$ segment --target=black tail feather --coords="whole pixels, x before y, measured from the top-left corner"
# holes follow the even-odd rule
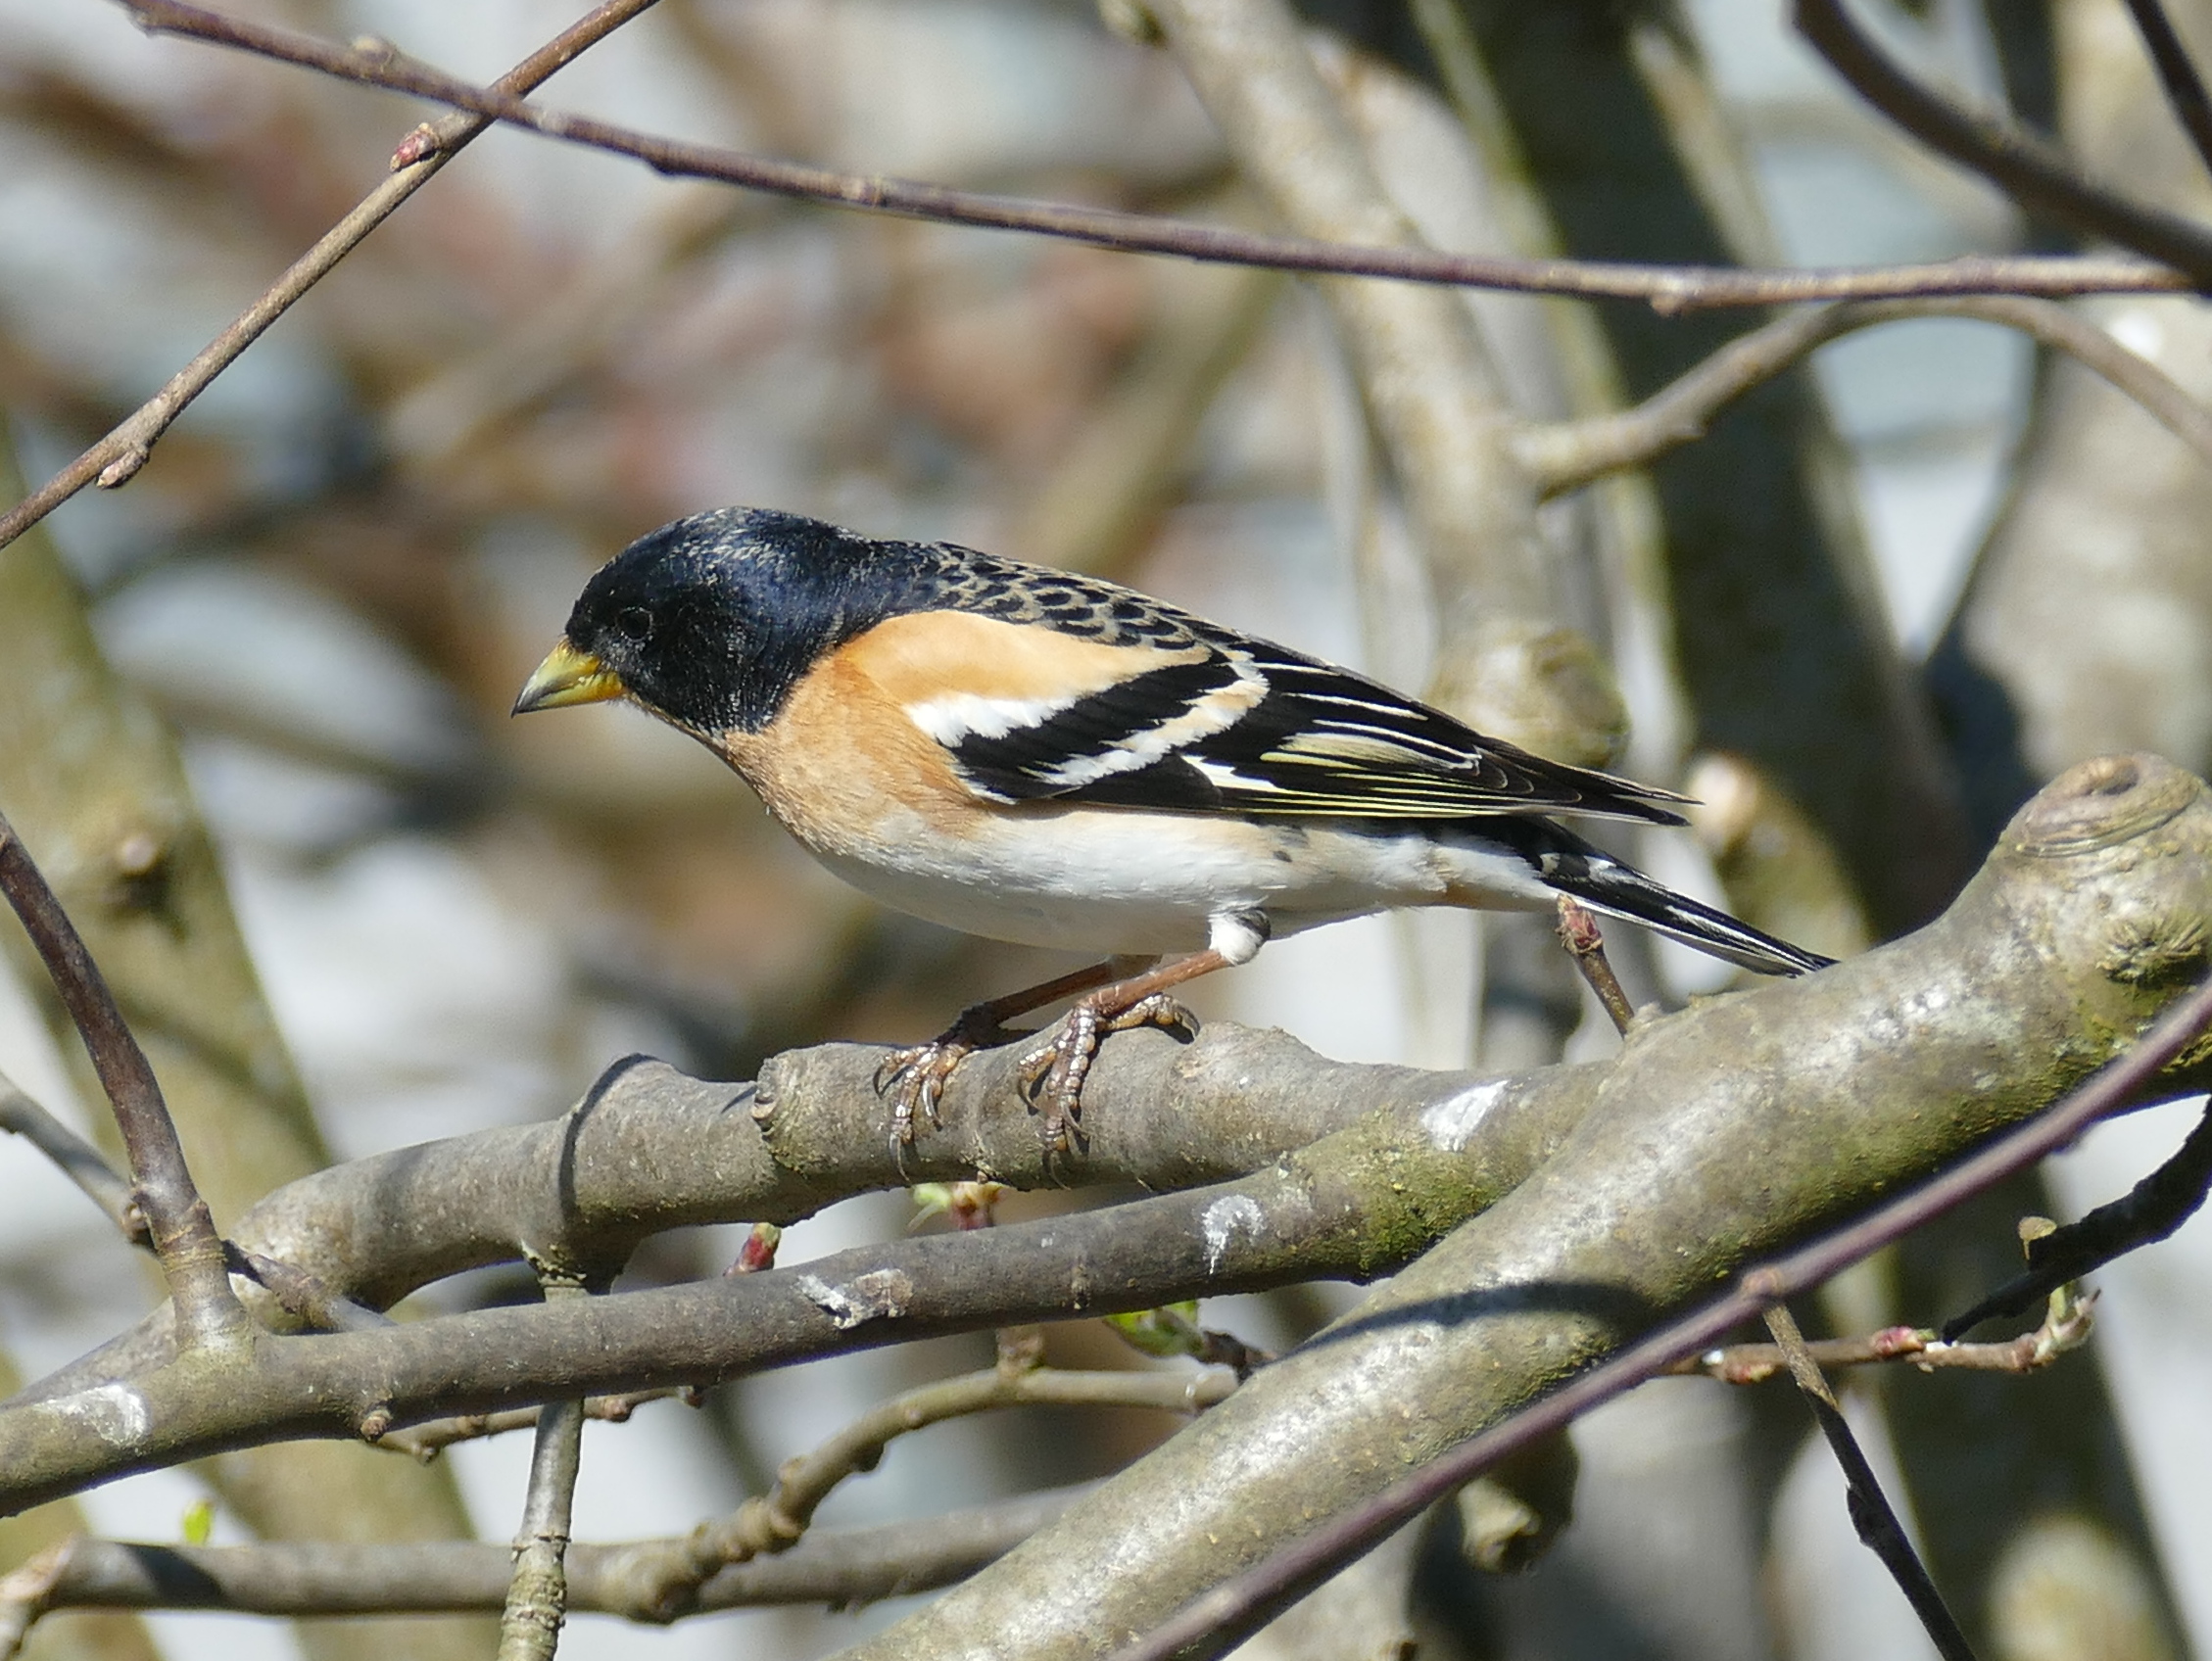
[[[1674,891],[1642,873],[1588,846],[1545,852],[1539,860],[1542,877],[1549,885],[1596,911],[1641,925],[1720,959],[1763,974],[1796,975],[1826,968],[1834,961],[1771,936],[1718,910]]]

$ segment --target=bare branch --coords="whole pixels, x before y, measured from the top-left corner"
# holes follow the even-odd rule
[[[687,1540],[669,1542],[658,1566],[660,1579],[643,1606],[669,1618],[697,1607],[700,1590],[719,1572],[762,1554],[786,1551],[802,1539],[817,1508],[840,1482],[873,1468],[894,1438],[951,1419],[1019,1404],[1116,1405],[1193,1413],[1226,1399],[1239,1382],[1226,1368],[1165,1372],[1083,1372],[1003,1365],[916,1388],[880,1404],[810,1452],[784,1465],[770,1494],[751,1498],[726,1519],[697,1528]],[[633,1574],[641,1584],[651,1582],[654,1567],[642,1549],[633,1560]]]
[[[2212,102],[2183,41],[2159,0],[2126,0],[2174,111],[2207,167],[2212,167]]]
[[[1558,901],[1558,935],[1583,978],[1602,1005],[1620,1035],[1627,1035],[1636,1014],[1608,957],[1603,934],[1595,916],[1569,896],[1562,894]]]
[[[334,1292],[312,1273],[225,1240],[225,1262],[232,1273],[244,1276],[270,1292],[286,1311],[301,1318],[313,1328],[325,1331],[366,1331],[394,1325],[390,1317]]]
[[[883,176],[852,174],[762,158],[728,149],[660,139],[607,122],[555,113],[442,73],[383,46],[344,48],[298,33],[246,24],[171,0],[122,0],[142,27],[231,46],[359,82],[409,93],[538,131],[547,136],[633,157],[669,176],[697,177],[842,208],[1065,238],[1113,249],[1290,270],[1525,292],[1644,301],[1664,311],[1813,301],[1974,293],[2019,293],[2060,297],[2094,292],[2187,292],[2192,284],[2182,272],[2136,261],[2081,258],[1977,257],[1929,263],[1850,269],[1774,270],[1450,255],[1428,250],[1345,247],[1299,238],[1252,235],[1218,226],[970,192]]]
[[[1876,1553],[1911,1605],[1924,1630],[1945,1661],[1974,1661],[1974,1652],[1914,1549],[1786,1304],[1777,1302],[1764,1312],[1767,1326],[1845,1476],[1850,1513],[1861,1542]]]
[[[2137,1055],[2059,1115],[1825,1242],[1746,1277],[1720,1310],[1639,1340],[1755,1256],[1895,1193],[2060,1096],[2177,996],[2178,976],[2134,975],[2145,929],[2200,952],[2212,899],[2212,792],[2150,758],[2113,758],[2073,771],[2024,809],[1990,864],[1938,925],[1835,969],[1644,1023],[1617,1060],[1459,1088],[1415,1110],[1373,1115],[1237,1183],[1031,1223],[888,1243],[790,1268],[553,1305],[488,1309],[365,1333],[262,1339],[245,1365],[101,1369],[0,1410],[0,1504],[19,1507],[105,1475],[257,1441],[677,1381],[702,1383],[811,1354],[1327,1275],[1370,1276],[1437,1245],[1324,1339],[1284,1357],[975,1590],[1026,1622],[1137,1629],[1252,1557],[1322,1515],[1355,1513],[1389,1472],[1429,1461],[1545,1389],[1538,1429],[1688,1351],[2036,1155],[2147,1084],[2212,996],[2183,996]],[[736,1114],[727,1088],[679,1157],[643,1159],[612,1088],[560,1130],[565,1159],[513,1180],[545,1189],[532,1215],[554,1236],[608,1193],[602,1161],[666,1178],[715,1136],[773,1140],[778,1114]],[[1155,1033],[1109,1044],[1098,1081],[1173,1078],[1194,1058]],[[860,1110],[876,1050],[820,1051]],[[1572,1126],[1565,1141],[1498,1161],[1532,1125]],[[1003,1101],[1009,1132],[1023,1129],[1005,1073],[980,1069]],[[1500,1193],[1501,1165],[1519,1185],[1469,1226],[1453,1226]],[[1371,1068],[1366,1078],[1404,1091],[1421,1075]],[[1576,1369],[1617,1348],[1632,1370]],[[961,1594],[920,1619],[962,1622]],[[1325,1463],[1298,1456],[1318,1435],[1333,1449]],[[638,1223],[597,1218],[601,1242]],[[1163,1495],[1187,1526],[1159,1528]],[[1225,1534],[1209,1526],[1222,1505],[1241,1520]],[[1127,1572],[1093,1573],[1102,1548]],[[404,1204],[397,1181],[371,1198]]]
[[[1957,106],[1904,73],[1852,20],[1842,0],[1795,0],[1794,17],[1798,30],[1854,89],[1899,125],[1942,153],[1989,178],[2016,200],[2190,274],[2198,287],[2212,281],[2212,233],[2186,218],[2130,202],[2081,175],[2057,148],[2002,119]]]
[[[797,1266],[556,1305],[490,1308],[365,1332],[264,1339],[241,1365],[218,1373],[175,1363],[158,1347],[133,1363],[111,1347],[0,1407],[0,1509],[72,1490],[88,1477],[171,1462],[192,1452],[294,1437],[382,1435],[407,1420],[684,1382],[703,1385],[789,1360],[944,1333],[1140,1308],[1206,1294],[1387,1272],[1526,1174],[1586,1107],[1599,1068],[1564,1068],[1427,1098],[1425,1107],[1376,1113],[1237,1183],[1139,1201],[1082,1215],[867,1246]],[[585,1167],[598,1149],[570,1123],[540,1215],[593,1185]],[[617,1134],[604,1152],[650,1188],[692,1151],[655,1161]],[[1017,1062],[993,1052],[1008,1117],[1040,1159],[1004,1069]],[[1459,1123],[1471,1095],[1494,1140]],[[372,1202],[420,1218],[390,1186]],[[1370,1068],[1370,1079],[1420,1079],[1409,1069]],[[853,1081],[854,1094],[883,1112],[871,1086]]]
[[[90,484],[112,489],[126,483],[144,465],[158,440],[192,402],[250,346],[375,228],[490,123],[478,116],[452,116],[425,128],[433,147],[377,187],[290,266],[256,301],[128,418],[0,518],[1,548]],[[657,0],[607,0],[493,83],[504,93],[527,92],[626,22],[651,7]]]
[[[585,1400],[578,1399],[546,1404],[537,1424],[523,1517],[513,1544],[513,1567],[502,1613],[497,1661],[552,1661],[569,1605],[565,1561],[571,1539],[574,1491],[580,1471],[582,1433],[587,1414]],[[541,1270],[545,1301],[551,1305],[587,1297],[582,1281]]]
[[[1028,1188],[1071,1181],[1179,1189],[1225,1180],[1370,1119],[1373,1131],[1339,1146],[1354,1166],[1430,1145],[1426,1125],[1481,1090],[1486,1109],[1441,1192],[1392,1191],[1384,1211],[1440,1226],[1509,1190],[1552,1151],[1587,1106],[1587,1083],[1570,1072],[1481,1084],[1474,1075],[1327,1062],[1284,1034],[1215,1023],[1187,1047],[1158,1032],[1121,1035],[1107,1049],[1088,1090],[1093,1132],[1079,1165],[1048,1171],[1009,1048],[975,1055],[953,1076],[942,1105],[944,1126],[905,1154],[903,1174],[883,1134],[888,1110],[873,1081],[882,1049],[830,1044],[772,1057],[756,1086],[703,1083],[638,1057],[615,1064],[567,1116],[392,1152],[319,1171],[277,1190],[241,1218],[234,1232],[242,1245],[315,1275],[325,1288],[378,1308],[446,1274],[524,1258],[526,1243],[582,1261],[617,1261],[644,1237],[678,1226],[766,1218],[793,1221],[850,1194],[983,1174]],[[173,1348],[160,1311],[139,1327],[31,1389],[29,1395],[65,1394],[166,1365]],[[1190,1295],[1164,1287],[1139,1307]]]
[[[2130,1251],[2168,1237],[2202,1207],[2212,1180],[2212,1106],[2173,1157],[2134,1186],[2127,1196],[2093,1210],[2078,1220],[2027,1242],[2030,1269],[1944,1325],[1945,1339],[1955,1339],[1985,1319],[2018,1311],[2067,1282],[2078,1279]]]
[[[1191,1414],[1227,1398],[1238,1381],[1226,1367],[1195,1370],[1093,1372],[989,1370],[917,1388],[887,1401],[782,1470],[774,1492],[685,1537],[567,1547],[567,1607],[655,1622],[758,1602],[860,1603],[898,1591],[925,1590],[980,1566],[1048,1519],[1071,1495],[1057,1494],[889,1529],[816,1537],[806,1528],[816,1507],[838,1482],[872,1468],[896,1437],[967,1414],[1026,1404],[1113,1405]],[[457,1541],[436,1545],[442,1561],[425,1572],[420,1547],[285,1545],[182,1549],[80,1539],[44,1565],[34,1614],[65,1607],[176,1607],[244,1609],[266,1613],[398,1613],[500,1608],[511,1550]],[[763,1554],[783,1565],[746,1574],[745,1567]],[[0,1582],[1,1622],[10,1583]]]
[[[1823,1162],[1823,1183],[1869,1158],[1907,1122],[1871,1108],[1866,1086],[1884,1064],[1879,1039],[1798,1053],[1791,1078],[1755,1081],[1732,1065],[1727,1085],[1699,1107],[1673,1102],[1659,1120],[1643,1115],[1659,1082],[1643,1070],[1692,1059],[1676,1036],[1708,1053],[1718,1034],[1676,1018],[1644,1028],[1619,1063],[1624,1074],[1565,1149],[1499,1205],[1457,1231],[1331,1330],[1256,1377],[1232,1401],[1101,1489],[1098,1495],[1022,1551],[854,1655],[854,1661],[931,1654],[982,1606],[1023,1610],[1008,1651],[1065,1630],[1154,1631],[1125,1657],[1159,1658],[1234,1637],[1507,1452],[1547,1434],[1787,1296],[1803,1291],[2078,1135],[2086,1125],[2162,1085],[2170,1095],[2191,1084],[2166,1071],[2212,1020],[2212,985],[2168,1003],[2131,1051],[2065,1098],[1927,1180],[1900,1178],[1855,1222],[1742,1275],[1729,1297],[1703,1303],[1711,1277],[1692,1240],[1710,1240],[1719,1215],[1755,1233],[1775,1218],[1784,1151],[1835,1135],[1851,1154]],[[2149,759],[2109,758],[2072,770],[2022,810],[1991,863],[1942,921],[1915,936],[1790,985],[1785,998],[1832,995],[1996,901],[1995,878],[2028,863],[2090,858],[2106,874],[2130,857],[2098,833],[2212,836],[2212,800],[2198,796],[2199,830],[2180,832],[2178,800],[2135,793],[2154,776],[2181,777]],[[1996,947],[1942,995],[1980,1006],[1974,1061],[1950,1075],[1958,1106],[1982,1123],[1993,1102],[1976,1072],[2006,1051],[2008,1019],[1972,981],[2011,956]],[[2182,918],[2152,909],[2099,925],[2068,903],[2033,933],[2064,956],[2155,926],[2161,940]],[[1128,1507],[1176,1492],[1182,1534],[1205,1538],[1233,1503],[1242,1531],[1212,1548],[1140,1540],[1118,1527]],[[1676,1187],[1696,1187],[1695,1222],[1659,1228],[1656,1212],[1613,1188],[1605,1148],[1636,1163],[1657,1206]],[[1268,1458],[1257,1439],[1281,1438],[1276,1416],[1295,1400],[1304,1443],[1332,1448],[1325,1467]],[[1742,1200],[1717,1209],[1716,1161],[1699,1126],[1722,1123],[1741,1157]],[[1112,1539],[1116,1571],[1108,1585],[1082,1542],[1100,1531]],[[1234,1477],[1200,1498],[1184,1485],[1198,1464]],[[1650,1237],[1652,1250],[1591,1255],[1595,1242]],[[1721,1006],[1742,1020],[1782,989],[1765,989]],[[1368,1476],[1417,1459],[1432,1462],[1400,1484]],[[1683,1289],[1676,1314],[1656,1318],[1660,1282]],[[1303,1511],[1256,1530],[1295,1486]],[[1916,1060],[1921,1088],[1949,1066],[1925,1051]],[[1797,1020],[1782,1043],[1844,1027]],[[1746,1131],[1745,1114],[1778,1114],[1770,1134]],[[1332,1520],[1306,1530],[1303,1517],[1332,1509],[1332,1494],[1344,1496]],[[2112,821],[2108,789],[2137,800]]]
[[[245,1341],[252,1323],[231,1290],[222,1244],[190,1172],[157,1079],[77,932],[11,826],[0,817],[0,887],[25,928],[82,1040],[114,1112],[132,1172],[133,1192],[169,1288],[181,1339],[188,1348],[227,1348]]]
[[[461,1442],[483,1439],[538,1426],[543,1409],[533,1406],[491,1413],[436,1419],[378,1437],[372,1444],[380,1449],[407,1454],[419,1462],[429,1463],[446,1447]],[[640,1405],[651,1400],[676,1398],[698,1405],[697,1394],[682,1387],[666,1387],[609,1396],[593,1396],[583,1400],[586,1419],[614,1423],[626,1422]]]
[[[1703,437],[1712,419],[1730,403],[1784,372],[1821,346],[1861,329],[1906,319],[1939,316],[1962,317],[2010,327],[2071,356],[2133,400],[2212,463],[2212,412],[2158,367],[2075,311],[2049,301],[1991,296],[1851,303],[1790,313],[1737,339],[1636,406],[1616,413],[1525,428],[1515,439],[1516,452],[1548,498],[1565,493],[1618,470],[1642,465]]]
[[[128,1180],[114,1169],[100,1151],[25,1093],[4,1074],[0,1074],[0,1129],[20,1135],[38,1149],[108,1216],[127,1242],[151,1248],[147,1222],[134,1198]]]
[[[1344,1515],[1196,1599],[1143,1638],[1115,1652],[1115,1661],[1165,1661],[1210,1635],[1246,1630],[1267,1611],[1328,1575],[1330,1569],[1498,1462],[1562,1428],[1786,1297],[1809,1290],[1980,1190],[2014,1174],[2074,1140],[2092,1123],[2127,1106],[2212,1025],[2212,981],[2167,1009],[2132,1048],[2048,1112],[1999,1138],[1934,1180],[1871,1211],[1859,1221],[1743,1276],[1732,1293],[1652,1333],[1394,1487],[1357,1513]]]
[[[2043,1323],[2037,1329],[2004,1342],[1971,1344],[1946,1342],[1932,1329],[1892,1327],[1862,1338],[1814,1341],[1805,1346],[1818,1366],[1829,1367],[1903,1362],[1922,1372],[1957,1370],[2023,1374],[2040,1370],[2088,1341],[2095,1296],[2054,1298]],[[1733,1386],[1762,1383],[1787,1368],[1789,1362],[1778,1344],[1740,1344],[1684,1357],[1663,1370],[1674,1376],[1703,1375]]]
[[[500,1609],[508,1580],[512,1552],[504,1544],[454,1540],[370,1545],[329,1542],[265,1542],[235,1546],[173,1546],[80,1538],[34,1561],[44,1571],[34,1587],[29,1563],[0,1583],[0,1639],[11,1611],[22,1606],[32,1616],[64,1608],[168,1608],[282,1615],[458,1613]],[[808,1604],[847,1607],[937,1589],[975,1572],[1051,1520],[1084,1490],[1069,1488],[920,1520],[861,1530],[814,1532],[791,1550],[723,1569],[699,1588],[693,1610],[700,1613],[747,1606]],[[637,1560],[682,1544],[681,1540],[571,1545],[567,1560],[570,1609],[657,1623],[669,1619],[647,1602],[651,1584],[632,1572]],[[7,1594],[18,1584],[37,1593],[35,1601],[12,1605]]]

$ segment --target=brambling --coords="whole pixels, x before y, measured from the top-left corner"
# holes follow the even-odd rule
[[[515,713],[621,697],[699,740],[742,775],[784,827],[827,868],[890,906],[975,935],[1110,954],[1108,962],[971,1008],[941,1036],[887,1062],[894,1146],[908,1145],[963,1056],[1004,1036],[1000,1021],[1081,993],[1059,1030],[1021,1059],[1047,1146],[1063,1149],[1102,1035],[1136,1023],[1189,1023],[1168,991],[1203,973],[1247,962],[1271,936],[1394,907],[1549,910],[1563,894],[1759,973],[1799,974],[1828,962],[1667,888],[1547,818],[1556,811],[1678,826],[1674,793],[1534,756],[1361,676],[1115,585],[945,544],[876,540],[791,513],[732,506],[680,520],[635,542],[589,580],[558,641],[521,689]]]

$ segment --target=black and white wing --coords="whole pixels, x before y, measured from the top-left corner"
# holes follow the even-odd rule
[[[1177,811],[1221,811],[1252,816],[1434,821],[1502,814],[1578,813],[1668,824],[1682,823],[1663,803],[1683,800],[1669,792],[1534,756],[1363,677],[1272,644],[1208,629],[1169,662],[1156,647],[1130,675],[1104,688],[1004,718],[936,732],[972,789],[1002,802],[1047,799]]]

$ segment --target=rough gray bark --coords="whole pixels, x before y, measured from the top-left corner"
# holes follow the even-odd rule
[[[1317,1069],[1339,1105],[1366,1091],[1391,1105],[1291,1153],[1246,1132],[1243,1180],[1040,1222],[903,1241],[735,1279],[323,1336],[264,1338],[249,1360],[119,1353],[100,1380],[58,1381],[0,1409],[0,1507],[15,1509],[121,1471],[275,1438],[340,1436],[433,1415],[677,1382],[704,1383],[832,1351],[1322,1276],[1368,1277],[1419,1257],[1391,1285],[976,1582],[859,1652],[867,1657],[1087,1655],[1501,1415],[1782,1245],[1844,1217],[2047,1104],[2119,1049],[2203,968],[2212,928],[2212,791],[2155,758],[2116,758],[2075,770],[2036,799],[1951,912],[1922,932],[1815,976],[1712,1000],[1638,1026],[1617,1060],[1483,1082],[1396,1068]],[[662,1225],[713,1215],[711,1136],[762,1144],[755,1172],[850,1144],[801,1133],[882,1111],[870,1077],[877,1052],[840,1045],[780,1060],[768,1112],[742,1088],[699,1086],[645,1065],[622,1068],[521,1162],[508,1131],[448,1143],[418,1170],[377,1160],[315,1178],[338,1234],[370,1211],[420,1225],[364,1238],[419,1272],[487,1250],[490,1237],[590,1258]],[[1186,1051],[1159,1034],[1130,1034],[1107,1045],[1090,1113],[1099,1142],[1123,1105],[1167,1146],[1177,1089],[1289,1098],[1311,1061],[1286,1040],[1223,1029]],[[1034,1136],[997,1053],[955,1095],[955,1149]],[[436,1163],[469,1172],[469,1182],[410,1187]],[[727,1196],[749,1208],[769,1190],[739,1182]],[[380,1285],[376,1264],[351,1261],[357,1284]]]
[[[1946,916],[1920,933],[1804,981],[1733,997],[1639,1029],[1565,1146],[1528,1181],[1174,1442],[1124,1473],[992,1568],[850,1655],[851,1661],[1098,1655],[1323,1517],[1364,1497],[1716,1285],[1736,1267],[1861,1206],[2044,1105],[2127,1040],[2155,1006],[2202,971],[2212,881],[2212,799],[2196,782],[2147,757],[2077,768],[2023,810],[1985,869]]]

